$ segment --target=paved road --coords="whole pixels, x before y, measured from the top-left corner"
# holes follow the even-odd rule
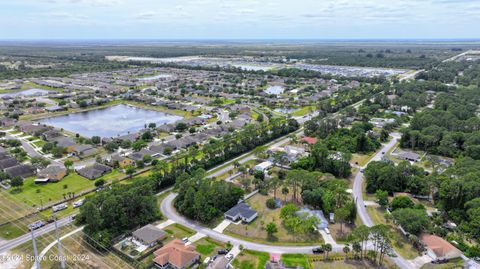
[[[6,134],[6,138],[8,139],[12,139],[19,140],[27,153],[30,157],[44,157],[45,159],[45,156],[39,153],[27,142],[24,139],[20,139],[19,137],[14,136],[10,134]]]
[[[14,239],[3,242],[0,246],[0,253],[2,253],[18,246],[31,240],[31,235],[32,234],[28,233]],[[53,222],[39,229],[34,231],[35,237],[36,237],[49,233],[55,230],[55,226]],[[59,228],[65,226],[73,222],[71,216],[67,216],[58,220],[57,223]]]
[[[356,175],[354,180],[353,191],[353,195],[356,202],[357,208],[357,213],[360,217],[362,221],[365,225],[369,227],[374,226],[374,224],[368,213],[366,209],[365,203],[363,199],[362,189],[362,185],[364,178],[362,172],[358,171]],[[365,166],[361,167],[361,169],[365,168],[370,162],[375,161],[379,161],[384,155],[386,153],[393,148],[400,138],[402,136],[398,133],[392,133],[391,135],[393,138],[386,144],[382,148]],[[398,267],[404,269],[409,269],[415,267],[408,261],[395,252],[396,257],[392,257],[392,259]]]

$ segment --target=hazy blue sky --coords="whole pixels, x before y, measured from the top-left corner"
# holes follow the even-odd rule
[[[480,0],[0,0],[0,39],[189,39],[240,39],[244,38],[263,39],[333,39],[378,38],[383,39],[400,38],[405,39],[466,38],[480,38]]]

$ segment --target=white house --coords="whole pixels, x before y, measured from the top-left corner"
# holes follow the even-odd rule
[[[264,161],[266,162],[263,162],[255,166],[255,170],[257,171],[261,171],[263,172],[267,170],[273,166],[273,163],[269,161]]]

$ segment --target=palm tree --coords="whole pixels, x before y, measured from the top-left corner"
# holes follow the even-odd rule
[[[323,248],[326,254],[326,258],[328,259],[328,254],[331,250],[332,252],[332,245],[329,243],[326,244],[325,245],[324,243]]]
[[[343,251],[345,254],[345,258],[348,259],[348,253],[350,252],[350,248],[349,244],[346,244],[343,249]]]
[[[286,196],[288,195],[289,191],[288,187],[286,186],[285,185],[282,189],[282,193],[284,196],[284,200],[286,203]]]

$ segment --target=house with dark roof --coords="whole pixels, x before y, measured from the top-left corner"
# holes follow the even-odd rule
[[[11,178],[16,177],[20,177],[25,178],[34,175],[36,171],[33,166],[25,164],[20,164],[15,166],[4,169],[5,173],[7,173]]]
[[[117,163],[117,160],[120,168],[124,168],[130,165],[134,165],[134,161],[117,153],[116,153],[109,156],[107,156],[105,160],[107,164],[113,167],[116,161]]]
[[[73,154],[76,156],[81,157],[88,157],[96,154],[97,153],[97,149],[91,145],[87,144],[81,144],[83,145],[78,145],[74,146]]]
[[[132,234],[133,238],[138,241],[147,246],[152,247],[167,236],[166,232],[150,224],[147,225],[137,230],[135,230]]]
[[[100,164],[101,163],[96,163],[94,164],[77,170],[77,173],[82,176],[89,179],[96,179],[107,173],[111,172],[112,168],[106,165]]]
[[[15,166],[20,164],[15,158],[11,157],[8,157],[1,160],[0,161],[0,168],[1,170],[5,170],[7,168]]]
[[[73,152],[74,149],[76,145],[75,141],[71,138],[69,137],[61,136],[52,139],[58,148],[59,147],[67,149],[68,152]]]
[[[224,217],[229,220],[236,222],[236,221],[241,220],[244,222],[249,223],[255,219],[258,215],[258,213],[250,207],[250,206],[243,202],[241,202],[236,205],[226,212],[224,213]]]

